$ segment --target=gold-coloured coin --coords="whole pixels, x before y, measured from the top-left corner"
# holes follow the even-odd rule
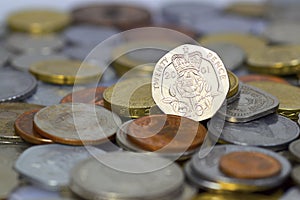
[[[267,41],[263,38],[248,34],[236,33],[220,33],[216,34],[213,34],[205,36],[199,39],[200,44],[205,46],[210,44],[217,43],[228,43],[236,45],[243,49],[247,54],[251,53],[256,50],[265,47],[267,43]]]
[[[288,45],[286,46],[273,46],[262,48],[257,48],[257,50],[248,55],[247,63],[250,70],[255,72],[276,75],[287,75],[296,74],[300,72],[300,46],[292,46]]]
[[[253,17],[263,17],[267,11],[267,7],[266,5],[261,3],[245,2],[234,2],[228,6],[225,10],[227,12],[244,16]]]
[[[147,78],[131,78],[133,79],[128,79],[120,82],[110,87],[105,90],[103,95],[104,101],[104,107],[108,108],[119,115],[123,117],[127,117],[136,118],[150,114],[150,109],[156,106],[151,94],[151,79]]]
[[[280,102],[278,110],[278,113],[283,116],[287,117],[293,120],[297,120],[300,112],[300,100],[299,102],[300,96],[300,88],[291,85],[279,83],[263,81],[256,81],[252,82],[248,82],[248,84],[259,88],[269,93],[278,98],[279,102]]]
[[[7,19],[7,23],[9,27],[13,30],[17,31],[26,32],[34,34],[41,34],[55,32],[61,30],[67,26],[70,23],[71,19],[69,15],[69,14],[61,12],[54,10],[24,10],[22,11],[16,12],[10,15]]]
[[[227,94],[227,95],[226,99],[227,98],[233,97],[236,93],[237,95],[239,88],[239,80],[237,76],[233,73],[231,71],[227,70],[228,76],[229,78],[230,88]]]
[[[92,65],[85,63],[80,62],[82,61],[66,60],[46,60],[48,61],[43,61],[33,64],[30,68],[30,72],[38,79],[42,81],[57,84],[66,85],[70,85],[76,83],[86,83],[99,80],[101,75],[101,69],[97,66]]]

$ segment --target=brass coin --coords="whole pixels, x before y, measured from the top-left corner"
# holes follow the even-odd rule
[[[70,22],[71,20],[70,16],[66,13],[54,10],[22,10],[24,11],[19,11],[12,14],[7,18],[7,23],[10,28],[16,31],[20,31],[25,32],[36,34],[41,34],[53,32],[61,30],[67,26]]]
[[[238,77],[240,81],[244,82],[245,83],[256,81],[265,81],[281,83],[286,84],[290,84],[284,79],[279,77],[268,75],[263,75],[253,74],[249,74],[251,75],[246,75]]]
[[[237,95],[237,93],[239,89],[239,80],[237,76],[233,73],[231,71],[227,71],[229,80],[230,88],[227,94],[227,95],[226,99],[227,98],[233,97],[236,93]]]
[[[74,60],[46,60],[48,61],[43,61],[33,64],[30,68],[30,72],[38,79],[42,81],[56,84],[65,85],[71,85],[75,83],[86,83],[99,80],[101,75],[101,70],[99,67],[78,61]]]
[[[267,7],[266,5],[261,3],[243,2],[233,2],[235,3],[231,3],[226,9],[225,7],[225,11],[233,14],[237,14],[242,16],[255,17],[263,17],[267,11]]]
[[[258,152],[248,152],[232,152],[224,155],[220,158],[219,165],[221,171],[225,174],[231,177],[239,178],[244,179],[253,179],[266,178],[274,176],[281,171],[281,165],[278,160],[266,154]]]
[[[34,109],[39,109],[43,108],[43,106],[34,104],[20,103],[1,103],[0,106],[0,139],[3,140],[8,140],[8,141],[12,140],[15,142],[23,142],[23,140],[19,136],[15,134],[14,125],[16,119],[22,114],[26,111],[28,111]]]
[[[33,110],[25,112],[19,116],[16,120],[14,125],[16,133],[23,139],[28,142],[34,144],[46,144],[53,143],[53,141],[49,139],[43,137],[36,132],[33,127],[33,120],[34,116],[39,110],[40,109],[36,110]]]
[[[248,56],[247,60],[248,68],[252,71],[256,72],[277,75],[287,75],[296,74],[300,72],[300,46],[269,46],[271,47],[258,48],[250,54]]]

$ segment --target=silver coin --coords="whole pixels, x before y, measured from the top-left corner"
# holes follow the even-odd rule
[[[11,56],[11,55],[6,49],[2,48],[0,48],[0,67],[3,67],[5,63],[6,64],[9,60],[9,59]]]
[[[17,101],[23,100],[29,97],[34,94],[37,88],[37,82],[35,78],[31,75],[30,74],[12,70],[1,70],[0,73],[0,102]]]
[[[219,145],[214,147],[210,153],[204,158],[200,158],[198,154],[194,155],[191,160],[191,167],[194,172],[195,176],[196,174],[195,180],[198,177],[211,182],[215,182],[226,185],[227,184],[232,184],[241,185],[244,186],[236,189],[243,191],[256,191],[265,190],[276,187],[282,183],[288,176],[291,170],[291,166],[288,160],[283,157],[272,151],[261,148],[255,147],[249,147],[234,145]],[[246,179],[232,178],[225,175],[219,168],[219,161],[222,156],[229,153],[238,151],[243,151],[258,152],[263,153],[272,157],[279,161],[281,165],[281,170],[279,174],[271,177],[266,178],[254,179]],[[226,190],[235,188],[227,188],[222,188]],[[215,189],[214,187],[210,189]]]
[[[300,44],[300,38],[298,37],[300,33],[300,25],[295,21],[296,22],[290,21],[281,21],[283,22],[278,22],[269,24],[265,31],[264,31],[263,35],[267,38],[272,42],[274,43],[291,44]]]
[[[64,34],[63,34],[67,41],[68,41],[73,44],[75,44],[81,46],[95,46],[99,44],[101,42],[118,33],[119,33],[119,31],[113,28],[109,27],[105,27],[88,25],[78,25],[69,28],[65,30]]]
[[[290,142],[298,138],[299,134],[299,128],[297,124],[293,121],[285,117],[276,114],[272,114],[262,118],[245,123],[239,123],[223,122],[223,119],[216,117],[213,124],[209,123],[210,129],[209,131],[211,136],[216,138],[218,133],[223,132],[220,136],[220,140],[230,143],[235,144],[247,146],[257,146],[267,148],[274,150],[280,150],[284,149],[288,146]]]
[[[289,150],[292,154],[294,156],[299,160],[300,160],[300,140],[295,140],[297,141],[292,141],[294,142],[290,143],[289,148]]]
[[[232,122],[248,122],[276,112],[279,105],[278,99],[272,95],[265,92],[255,87],[245,84],[240,84],[240,94],[237,99],[237,100],[227,105],[226,113],[218,112],[223,115],[227,121]]]
[[[287,192],[285,192],[283,196],[281,196],[279,200],[299,200],[300,198],[300,191],[299,187],[292,187],[288,189]]]
[[[84,60],[91,52],[94,48],[95,47],[90,47],[74,46],[66,46],[63,50],[63,54],[72,59],[80,60]]]
[[[59,197],[59,192],[55,191],[51,191],[45,190],[41,188],[35,186],[29,185],[24,185],[26,186],[19,187],[14,190],[10,195],[8,200],[28,200],[53,199],[58,199]]]
[[[95,147],[89,146],[81,147],[69,146],[54,144],[50,144],[48,145],[44,145],[34,146],[28,149],[23,153],[19,157],[14,166],[14,169],[26,180],[38,186],[48,190],[58,190],[67,186],[69,182],[70,174],[71,170],[77,163],[90,157],[93,155],[102,154],[105,152]]]
[[[17,56],[13,58],[11,63],[13,67],[19,70],[24,71],[28,71],[31,65],[37,62],[48,60],[66,60],[67,58],[66,56],[58,54],[53,54],[47,55],[35,53],[31,53],[33,54],[25,54]]]
[[[65,43],[63,39],[57,35],[46,35],[32,36],[27,34],[15,33],[9,36],[6,42],[6,45],[8,49],[14,52],[19,53],[35,53],[50,54],[55,51],[62,49]]]
[[[212,43],[214,44],[209,44],[205,46],[207,48],[213,51],[218,54],[221,59],[228,70],[232,71],[242,66],[243,62],[245,58],[245,52],[239,47],[235,45],[227,43]]]
[[[181,193],[184,182],[184,176],[182,171],[178,165],[174,163],[170,164],[169,160],[159,157],[146,155],[138,153],[121,152],[119,153],[108,153],[103,155],[97,156],[97,159],[93,158],[82,162],[73,169],[70,183],[70,187],[73,192],[86,199],[128,199],[173,199]]]
[[[133,143],[128,139],[127,134],[127,130],[128,124],[132,122],[132,120],[131,120],[122,124],[122,125],[117,132],[116,137],[117,144],[124,149],[128,151],[143,153],[145,153],[151,155],[155,155],[164,157],[174,160],[172,159],[181,160],[185,160],[189,158],[195,153],[199,151],[199,148],[193,150],[187,151],[180,153],[168,153],[156,151],[157,152],[152,152],[144,150],[137,145]]]

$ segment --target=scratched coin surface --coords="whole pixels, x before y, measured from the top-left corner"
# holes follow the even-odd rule
[[[118,128],[121,124],[121,120],[117,115],[106,109],[102,107],[89,104],[77,103],[66,103],[64,104],[52,105],[40,110],[34,117],[34,127],[37,132],[41,135],[54,141],[59,143],[77,145],[90,144],[90,143],[94,144],[107,142],[116,132]]]
[[[198,121],[204,120],[212,117],[221,106],[226,97],[229,87],[229,80],[225,66],[217,54],[205,48],[199,46],[185,44],[187,45],[182,45],[172,50],[160,59],[157,63],[154,70],[152,78],[152,96],[155,102],[164,113],[169,114],[183,116]]]
[[[36,185],[45,189],[52,190],[57,190],[68,185],[70,176],[71,170],[75,165],[81,161],[91,157],[92,155],[96,155],[105,153],[104,151],[95,147],[90,146],[82,147],[77,147],[64,145],[54,144],[50,144],[48,145],[42,145],[34,146],[28,149],[20,155],[16,162],[14,166],[15,170],[26,180]]]

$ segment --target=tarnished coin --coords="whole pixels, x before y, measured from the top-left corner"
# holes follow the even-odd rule
[[[18,134],[21,138],[30,143],[35,144],[46,144],[53,143],[50,139],[44,138],[41,136],[34,130],[33,125],[33,120],[34,116],[39,110],[40,109],[36,110],[27,111],[20,115],[16,120],[14,124],[16,134]]]
[[[108,199],[112,197],[116,199],[175,199],[181,194],[184,181],[184,176],[182,171],[178,165],[174,163],[170,164],[168,159],[137,153],[131,153],[121,152],[119,153],[109,153],[97,156],[97,159],[93,158],[82,162],[72,170],[70,185],[71,190],[78,195],[87,199]],[[116,183],[118,183],[119,187],[115,187]]]
[[[296,182],[296,184],[300,185],[300,166],[299,165],[295,167],[292,169],[291,175],[292,179]]]
[[[0,139],[3,140],[12,140],[18,142],[23,142],[20,137],[15,134],[14,125],[16,119],[22,114],[26,111],[28,111],[34,109],[39,109],[43,108],[43,106],[34,104],[18,103],[1,103],[0,106]]]
[[[9,36],[6,42],[6,44],[7,48],[14,52],[19,53],[33,53],[50,54],[58,50],[62,49],[65,43],[63,39],[57,35],[30,35],[19,33],[14,33]]]
[[[155,102],[164,113],[169,114],[183,116],[198,121],[207,119],[213,116],[221,106],[226,97],[229,87],[229,81],[226,68],[217,54],[209,50],[199,46],[186,44],[178,47],[169,52],[158,61],[153,72],[152,83],[152,96]]]
[[[31,53],[29,54],[25,54],[17,56],[13,58],[11,63],[13,67],[19,70],[24,71],[28,71],[29,69],[34,63],[47,60],[66,60],[67,58],[66,56],[58,54],[54,54],[46,55],[38,53]]]
[[[205,47],[217,53],[223,62],[225,66],[228,70],[232,71],[238,68],[242,65],[245,58],[245,54],[243,50],[239,46],[228,43],[213,43],[211,44],[205,45]]]
[[[263,34],[264,36],[274,43],[289,44],[300,44],[300,40],[298,36],[299,36],[300,32],[300,27],[298,23],[291,21],[278,21],[280,22],[270,23],[266,28],[266,29]]]
[[[11,56],[11,55],[6,49],[2,48],[0,48],[0,68],[4,66],[4,64],[6,64],[9,60]]]
[[[285,117],[276,114],[272,114],[249,122],[243,123],[237,123],[225,122],[220,118],[215,119],[213,124],[209,124],[209,134],[214,137],[219,137],[218,133],[223,132],[220,136],[220,140],[230,143],[241,145],[250,146],[257,146],[267,148],[274,150],[280,150],[284,149],[288,146],[290,142],[298,138],[299,136],[299,128],[297,124],[291,120]]]
[[[121,121],[119,117],[113,113],[102,107],[88,104],[78,103],[64,103],[66,104],[61,104],[50,106],[40,110],[34,117],[34,127],[37,132],[43,136],[52,140],[59,143],[75,145],[92,144],[97,144],[106,142],[113,137],[121,123]]]
[[[253,179],[266,178],[274,176],[278,174],[281,170],[281,165],[278,160],[266,154],[258,152],[246,152],[240,151],[242,152],[236,151],[238,152],[233,152],[223,155],[220,159],[219,164],[220,170],[228,176],[236,178],[247,179]]]
[[[289,149],[289,150],[292,154],[294,156],[299,160],[300,160],[300,140],[297,140],[295,141],[291,143],[290,142]]]
[[[250,74],[248,75],[240,76],[238,77],[240,81],[244,82],[244,83],[256,81],[265,81],[281,83],[285,84],[289,84],[285,79],[275,76],[268,75],[254,74]]]
[[[226,120],[230,122],[248,122],[270,114],[276,112],[279,106],[279,102],[277,98],[272,95],[265,92],[255,87],[245,84],[241,84],[240,93],[237,99],[233,102],[228,104],[226,109],[226,113],[218,112],[225,116],[226,116]]]
[[[9,16],[8,15],[7,22],[8,26],[15,31],[19,31],[31,33],[36,34],[40,34],[53,32],[58,31],[64,28],[70,23],[71,19],[68,13],[64,13],[56,10],[40,10],[34,9],[36,10],[23,10],[13,13]]]
[[[76,147],[63,145],[53,144],[43,145],[34,146],[28,149],[24,152],[21,155],[17,160],[14,166],[14,168],[25,180],[38,186],[50,190],[58,190],[68,186],[69,181],[70,177],[71,169],[75,166],[81,161],[91,157],[91,156],[105,153],[105,152],[97,148],[90,146],[80,147]]]
[[[96,25],[112,26],[124,30],[146,26],[151,24],[151,16],[148,10],[140,7],[127,5],[117,4],[91,4],[86,6],[78,7],[72,11],[72,16],[75,23],[84,23]]]
[[[35,78],[31,75],[30,74],[12,70],[1,70],[0,75],[1,84],[0,85],[0,103],[2,102],[17,101],[23,100],[31,96],[36,92],[37,86],[37,82]]]
[[[68,103],[72,102],[79,103],[86,103],[93,104],[101,106],[104,106],[103,93],[106,88],[107,87],[98,87],[96,88],[89,88],[81,90],[71,93],[67,95],[61,99],[60,103]]]

